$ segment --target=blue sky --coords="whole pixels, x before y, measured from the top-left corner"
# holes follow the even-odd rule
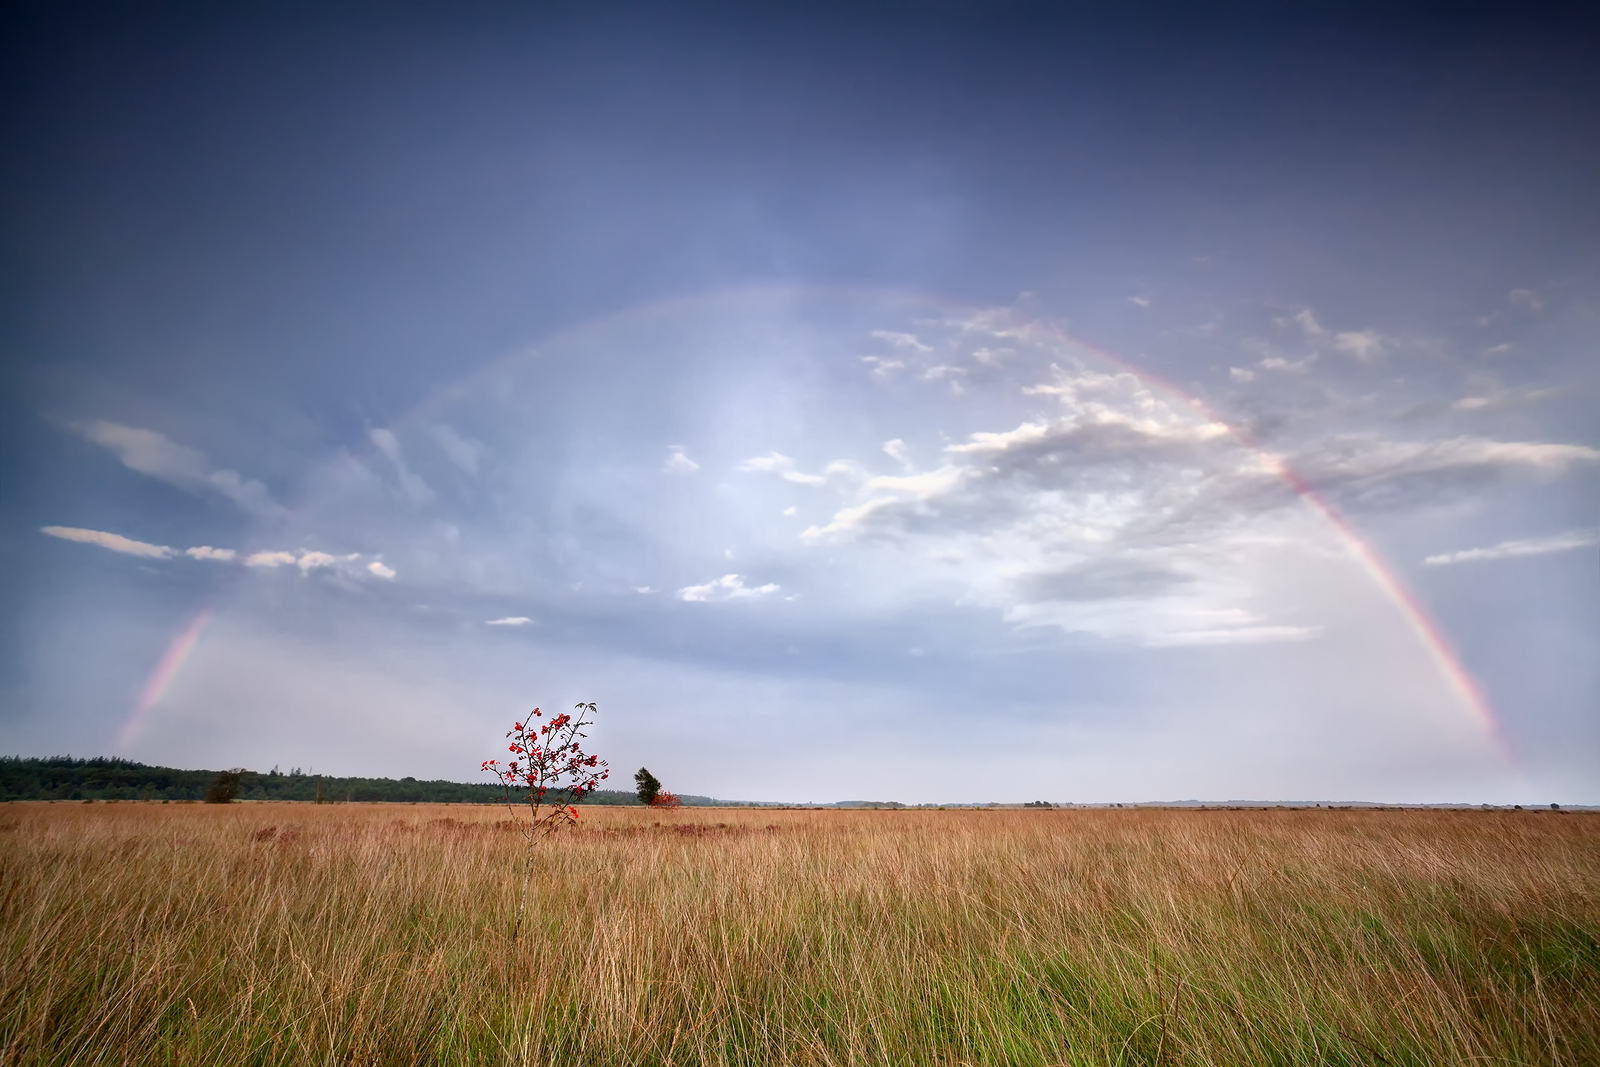
[[[148,762],[472,779],[513,716],[530,707],[600,702],[595,748],[624,772],[645,763],[673,790],[763,800],[1316,799],[1600,802],[1600,436],[1595,423],[1600,292],[1594,30],[1557,10],[1235,6],[1196,11],[960,3],[870,8],[546,4],[529,10],[200,12],[79,18],[43,5],[8,17],[0,402],[0,749],[122,755]]]

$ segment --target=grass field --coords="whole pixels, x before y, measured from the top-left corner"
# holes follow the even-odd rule
[[[540,846],[529,931],[518,945],[508,939],[521,879],[520,839],[501,825],[506,810],[463,806],[58,804],[0,806],[0,1053],[5,1064],[1107,1064],[1600,1064],[1600,816],[1544,812],[1259,810],[821,811],[589,809],[580,828]]]

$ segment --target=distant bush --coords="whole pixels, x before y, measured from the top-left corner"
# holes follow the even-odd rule
[[[239,795],[241,779],[244,772],[240,769],[218,772],[208,788],[204,799],[204,803],[215,804],[231,803]]]

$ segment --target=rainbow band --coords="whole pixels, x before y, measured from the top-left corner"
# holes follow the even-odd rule
[[[119,734],[118,745],[124,748],[134,740],[144,724],[152,707],[159,702],[195,648],[204,630],[214,614],[214,608],[207,606],[201,610],[175,638],[158,661],[144,685],[137,703]]]

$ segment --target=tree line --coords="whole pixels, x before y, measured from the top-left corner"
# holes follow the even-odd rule
[[[503,794],[500,785],[489,783],[463,783],[437,780],[349,777],[308,774],[296,768],[284,774],[276,768],[263,772],[235,768],[230,771],[188,770],[156,766],[110,757],[16,757],[0,757],[0,801],[25,800],[62,801],[106,800],[133,801],[203,801],[221,775],[238,774],[232,797],[239,800],[422,803],[498,803]],[[586,805],[640,805],[634,791],[597,790],[583,798]],[[683,797],[682,804],[711,805],[710,797]]]

